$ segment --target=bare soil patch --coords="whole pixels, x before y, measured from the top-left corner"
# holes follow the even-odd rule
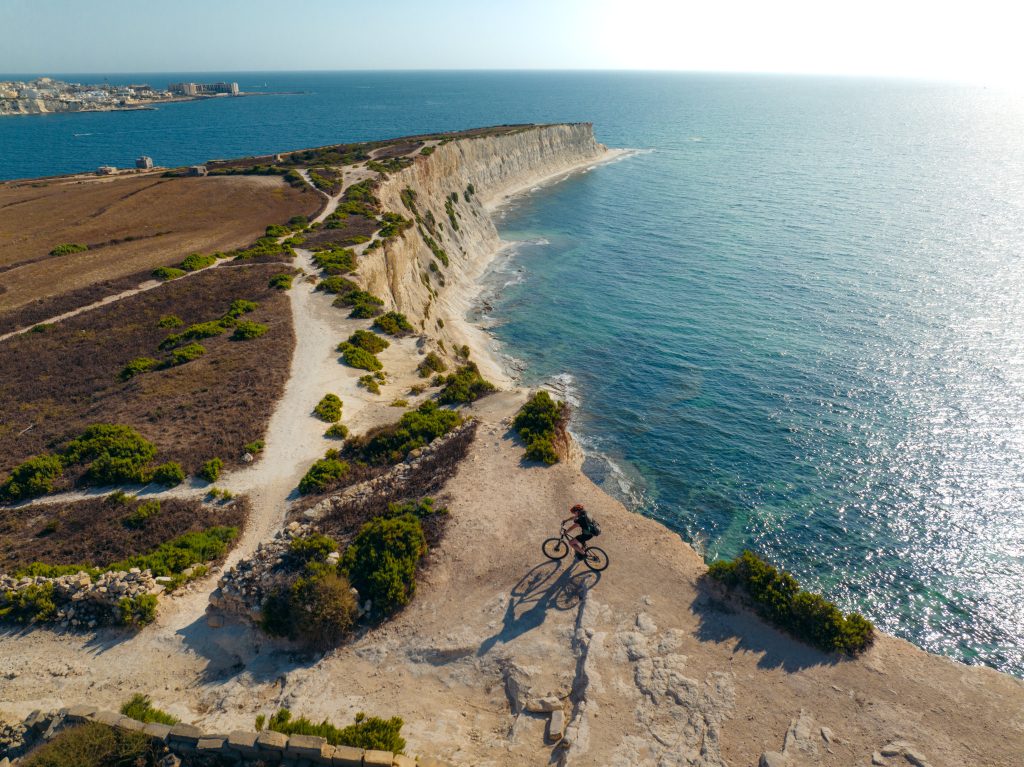
[[[0,519],[0,572],[10,572],[37,561],[58,565],[69,564],[87,564],[100,567],[151,551],[164,543],[189,532],[198,532],[214,526],[242,527],[248,514],[248,500],[241,497],[226,503],[208,504],[196,499],[167,498],[158,500],[161,508],[140,527],[131,527],[124,521],[148,499],[141,498],[120,502],[109,495],[63,504],[45,504],[25,506],[6,510]]]
[[[220,456],[227,467],[240,462],[244,445],[263,436],[272,408],[287,380],[294,340],[287,294],[268,287],[269,277],[283,270],[279,264],[244,264],[208,270],[116,302],[36,332],[14,337],[0,345],[0,475],[30,456],[56,448],[94,422],[129,424],[158,446],[158,461],[177,460],[192,474],[207,459]],[[128,361],[140,357],[164,358],[158,346],[169,335],[191,325],[221,318],[235,298],[256,301],[260,307],[242,318],[267,325],[267,333],[253,340],[233,341],[230,329],[215,337],[200,339],[207,352],[197,359],[176,367],[144,373],[123,382],[118,376]],[[176,315],[184,324],[179,328],[160,328],[157,323],[166,315]]]
[[[295,189],[277,177],[235,177],[163,178],[147,175],[110,179],[58,179],[39,182],[13,182],[0,184],[0,271],[0,316],[41,299],[80,290],[179,261],[191,252],[227,251],[248,244],[261,235],[268,224],[283,223],[295,215],[313,215],[321,206],[321,196],[312,189]],[[62,242],[89,245],[89,250],[62,256],[49,256],[50,251]]]

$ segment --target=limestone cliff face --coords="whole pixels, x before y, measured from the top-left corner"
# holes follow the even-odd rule
[[[506,196],[601,158],[607,150],[595,140],[591,123],[526,127],[503,135],[464,138],[441,144],[428,156],[418,156],[412,166],[390,175],[377,191],[385,209],[409,218],[417,218],[418,223],[377,250],[368,252],[361,260],[359,272],[367,289],[407,316],[422,333],[444,341],[446,348],[471,341],[474,330],[461,321],[467,308],[466,287],[477,279],[501,242],[489,212]],[[443,264],[426,242],[429,237],[447,254],[449,265]],[[415,212],[405,203],[413,197]]]

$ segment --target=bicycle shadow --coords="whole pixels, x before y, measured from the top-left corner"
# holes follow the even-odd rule
[[[501,628],[497,633],[483,641],[477,651],[477,658],[486,655],[498,642],[507,643],[543,624],[550,610],[567,611],[580,605],[586,593],[600,582],[601,573],[589,570],[569,556],[567,566],[563,569],[564,560],[548,560],[532,567],[512,589]]]

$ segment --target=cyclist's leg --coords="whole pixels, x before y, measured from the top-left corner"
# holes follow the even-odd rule
[[[578,559],[583,559],[585,556],[586,543],[592,536],[581,533],[572,539],[574,548]]]

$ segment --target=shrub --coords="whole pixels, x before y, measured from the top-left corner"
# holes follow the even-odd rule
[[[397,423],[372,430],[361,438],[353,441],[349,449],[365,462],[375,465],[394,464],[402,461],[411,450],[428,444],[438,437],[448,432],[463,421],[462,417],[454,411],[439,408],[435,402],[426,401],[416,409],[403,414]]]
[[[76,439],[67,444],[63,452],[64,460],[67,464],[90,464],[83,478],[88,484],[115,484],[123,482],[141,482],[145,480],[146,466],[156,457],[156,447],[130,427],[122,425],[95,424],[90,426]]]
[[[170,487],[180,484],[185,480],[185,472],[179,463],[171,461],[160,465],[154,468],[150,478],[152,482]]]
[[[277,238],[291,234],[291,229],[283,225],[268,225],[265,230],[265,235],[263,236]]]
[[[330,276],[321,280],[317,285],[316,289],[325,292],[345,296],[359,291],[358,285],[348,278],[340,276]]]
[[[364,349],[345,342],[339,345],[338,350],[342,352],[342,358],[345,364],[355,368],[367,370],[373,372],[381,370],[384,366],[375,355]]]
[[[355,271],[357,267],[355,253],[349,249],[330,249],[314,253],[312,257],[315,264],[329,275],[341,275]]]
[[[324,562],[330,554],[338,550],[338,543],[329,536],[317,532],[314,532],[292,539],[288,547],[287,556],[292,565],[304,566],[312,562]]]
[[[467,345],[457,346],[454,347],[454,351],[457,357],[467,360],[469,360],[470,356],[470,348],[467,343]]]
[[[267,729],[289,735],[298,734],[322,737],[333,745],[390,752],[398,754],[404,750],[406,742],[399,734],[404,723],[401,718],[396,717],[386,720],[375,717],[367,717],[361,711],[355,715],[355,724],[339,729],[327,720],[317,724],[303,717],[292,719],[290,711],[284,707],[272,715],[266,725]]]
[[[396,399],[391,402],[389,406],[394,407],[404,408],[408,406],[408,401],[405,399]]]
[[[392,518],[378,517],[363,525],[342,558],[342,565],[361,597],[372,600],[372,610],[379,615],[389,615],[409,603],[415,591],[415,573],[420,560],[427,550],[425,538],[419,519],[411,513]]]
[[[150,371],[159,367],[160,363],[158,360],[148,357],[140,357],[132,360],[123,368],[119,375],[121,381],[127,381],[136,375]]]
[[[404,314],[392,311],[377,317],[375,322],[375,326],[380,328],[382,331],[391,335],[400,335],[413,332],[413,328]]]
[[[447,267],[449,264],[449,258],[446,252],[432,237],[421,230],[422,237],[425,243],[431,251],[435,258]]]
[[[258,308],[259,304],[253,301],[242,299],[235,299],[231,304],[227,312],[222,318],[222,322],[226,320],[234,320],[240,318],[243,314],[253,312]]]
[[[141,694],[136,694],[128,701],[121,706],[120,713],[137,721],[148,723],[156,723],[168,725],[178,724],[179,719],[153,706],[149,696]]]
[[[339,423],[335,423],[327,429],[324,436],[331,439],[343,439],[347,438],[349,431],[345,425]]]
[[[161,509],[160,501],[155,499],[147,501],[141,503],[122,520],[123,524],[127,527],[134,529],[139,529],[145,527],[150,519],[158,514]]]
[[[425,146],[420,149],[420,154],[424,156],[428,156],[432,154],[435,150],[437,146],[430,145],[432,146]]]
[[[195,565],[219,558],[227,551],[228,544],[237,537],[238,528],[218,526],[203,531],[187,533],[162,544],[154,550],[148,553],[134,556],[110,565],[105,569],[111,571],[129,570],[134,567],[144,570],[150,569],[154,576],[174,576]],[[85,569],[79,567],[75,572]]]
[[[65,243],[55,246],[49,253],[50,256],[62,256],[87,251],[89,246],[76,243]]]
[[[348,580],[334,572],[329,571],[318,575],[303,576],[296,580],[291,589],[290,610],[292,630],[292,638],[301,637],[303,641],[318,650],[325,650],[337,645],[352,629],[358,617],[358,608]]]
[[[191,343],[172,351],[166,363],[168,367],[182,365],[194,360],[205,354],[205,347],[198,343]]]
[[[199,472],[199,476],[208,482],[213,483],[219,478],[223,467],[223,461],[218,457],[214,457],[205,462],[202,466]]]
[[[293,283],[294,275],[289,273],[280,273],[272,276],[269,281],[268,287],[283,290],[287,290],[291,288]]]
[[[417,368],[420,377],[425,378],[429,377],[433,373],[439,373],[447,370],[447,365],[439,355],[434,352],[429,352],[418,365]]]
[[[257,338],[265,334],[268,330],[268,326],[260,323],[249,321],[244,321],[238,323],[232,336],[233,340],[249,340]]]
[[[373,354],[376,354],[386,349],[391,345],[388,341],[377,334],[367,330],[360,329],[351,335],[345,343],[361,348]]]
[[[556,463],[559,459],[553,445],[553,440],[559,430],[563,429],[568,415],[568,408],[564,402],[553,400],[546,391],[538,391],[522,406],[514,418],[513,426],[527,445],[527,459],[541,461],[549,465]]]
[[[349,465],[345,461],[339,460],[337,451],[332,450],[327,452],[324,458],[317,461],[313,464],[300,481],[299,490],[301,494],[306,494],[323,492],[331,487],[335,483],[344,478],[349,473]]]
[[[181,327],[184,323],[180,317],[173,315],[165,315],[161,317],[157,324],[158,327],[162,328]]]
[[[342,305],[347,305],[352,307],[349,317],[356,319],[367,319],[375,317],[382,313],[383,300],[365,291],[357,291],[344,297],[343,299],[336,299],[335,303],[338,304],[340,300]]]
[[[772,566],[747,549],[731,561],[716,561],[708,567],[708,576],[723,583],[729,590],[738,590],[752,601],[756,613],[800,639],[827,652],[835,651],[855,655],[866,649],[874,639],[874,628],[870,621],[855,612],[844,616],[836,606],[819,595],[802,590],[793,576]]]
[[[54,327],[54,323],[41,323],[32,327],[30,332],[35,333],[44,333],[48,331]]]
[[[256,440],[246,444],[243,448],[244,451],[254,455],[261,453],[265,446],[264,440]]]
[[[181,269],[190,272],[206,268],[217,262],[217,257],[214,255],[206,255],[198,253],[192,253],[183,260],[180,266]]]
[[[187,273],[183,270],[178,268],[165,266],[153,270],[152,275],[154,278],[162,281],[167,281],[179,278]]]
[[[21,762],[22,767],[152,767],[160,757],[150,737],[144,733],[124,730],[93,722],[87,722],[63,730]]]
[[[456,217],[456,213],[454,207],[454,203],[455,201],[450,198],[445,200],[445,210],[451,224],[453,230],[457,232],[460,228]],[[456,193],[452,193],[456,201],[457,197]]]
[[[0,487],[0,499],[8,501],[16,501],[29,498],[34,498],[52,492],[54,488],[54,482],[62,475],[64,468],[61,459],[57,456],[45,454],[28,459],[14,468],[10,476]]]
[[[337,422],[341,419],[343,403],[341,399],[335,394],[327,393],[314,408],[314,412],[321,420],[331,423]]]
[[[400,503],[392,503],[388,505],[388,511],[382,516],[395,517],[411,514],[420,519],[436,515],[447,515],[449,512],[446,507],[434,508],[434,499],[430,497],[425,497],[417,501],[408,501]]]
[[[358,380],[358,385],[359,385],[367,389],[367,391],[373,394],[380,394],[381,392],[379,384],[373,375],[363,375]]]
[[[18,590],[9,590],[0,597],[0,619],[12,621],[23,624],[49,621],[56,615],[57,609],[54,599],[54,583],[47,582],[39,584],[31,584]]]
[[[482,377],[475,363],[470,362],[460,368],[454,373],[443,379],[444,387],[439,396],[439,402],[443,404],[449,404],[470,403],[494,391],[496,387]]]
[[[118,603],[118,622],[122,625],[136,627],[141,627],[147,625],[155,620],[158,603],[158,597],[153,594],[141,594],[134,597],[122,597]]]

